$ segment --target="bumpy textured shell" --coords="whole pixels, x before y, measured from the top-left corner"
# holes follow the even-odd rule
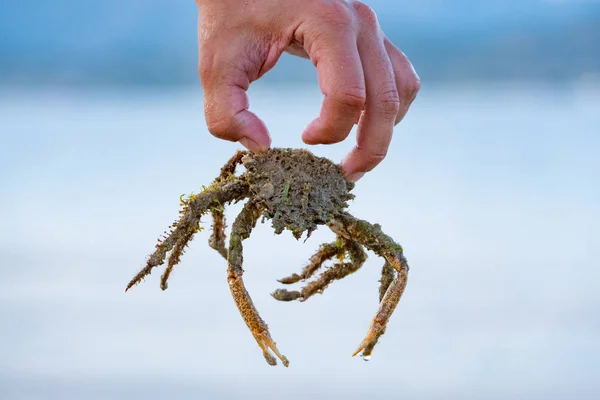
[[[353,188],[354,184],[346,180],[340,166],[325,158],[317,157],[307,150],[289,149],[272,149],[267,152],[256,154],[249,153],[241,160],[247,171],[243,176],[250,185],[251,198],[260,203],[264,208],[264,216],[272,220],[272,225],[278,235],[285,229],[289,229],[297,239],[307,230],[309,234],[320,225],[325,224],[341,211],[348,206],[347,201],[355,197],[348,192]]]

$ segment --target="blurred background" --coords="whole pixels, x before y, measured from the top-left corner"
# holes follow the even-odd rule
[[[125,295],[124,286],[143,264],[160,233],[177,217],[179,197],[209,183],[239,145],[216,140],[205,129],[197,72],[196,4],[165,0],[0,1],[0,334],[0,398],[13,399],[197,398],[202,399],[270,398],[423,399],[597,399],[600,395],[600,268],[600,2],[591,0],[409,1],[370,0],[386,33],[409,56],[422,80],[422,90],[407,117],[398,127],[387,159],[357,185],[350,211],[358,217],[382,224],[384,230],[404,246],[411,268],[408,288],[370,362],[349,356],[362,339],[377,308],[380,261],[373,253],[361,270],[304,303],[278,303],[268,295],[280,285],[275,280],[302,268],[320,243],[334,238],[325,228],[318,231],[304,244],[287,233],[275,237],[268,223],[259,226],[245,245],[245,282],[281,351],[292,361],[289,369],[268,367],[230,298],[223,259],[207,247],[208,232],[200,233],[173,274],[168,292],[160,291],[157,272]],[[299,132],[318,114],[321,98],[311,63],[285,55],[277,66],[250,90],[251,109],[266,121],[276,147],[303,147]],[[310,147],[314,153],[339,161],[352,147],[352,138],[339,145]],[[238,203],[226,213],[230,223],[241,207]]]

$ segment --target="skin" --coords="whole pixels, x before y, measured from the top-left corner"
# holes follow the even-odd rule
[[[386,38],[372,9],[359,1],[332,0],[197,0],[199,11],[198,35],[199,47],[199,72],[205,96],[205,115],[209,132],[219,138],[240,143],[251,151],[260,152],[270,148],[271,139],[265,123],[249,110],[248,87],[273,67],[284,51],[310,59],[317,69],[319,85],[324,97],[319,116],[308,125],[302,134],[303,141],[308,145],[338,143],[346,139],[354,125],[358,124],[356,145],[341,163],[348,180],[356,181],[379,164],[386,156],[391,141],[394,126],[402,120],[416,96],[420,86],[419,79],[407,57]]]

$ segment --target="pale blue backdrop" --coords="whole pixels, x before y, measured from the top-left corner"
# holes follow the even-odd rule
[[[125,295],[124,286],[140,268],[158,236],[177,216],[179,197],[209,183],[238,145],[213,139],[203,125],[202,96],[195,73],[195,7],[193,2],[144,1],[118,2],[60,1],[56,2],[9,1],[0,3],[0,398],[4,399],[307,399],[467,399],[597,399],[600,395],[597,373],[600,369],[600,226],[600,65],[598,61],[598,1],[371,2],[397,41],[404,42],[423,79],[423,89],[405,121],[398,126],[387,160],[358,184],[350,211],[359,217],[382,224],[384,230],[404,245],[411,267],[408,289],[370,363],[349,357],[362,338],[376,309],[380,261],[372,253],[362,270],[304,303],[278,303],[268,295],[282,276],[299,270],[321,242],[333,239],[327,229],[318,230],[305,245],[286,233],[275,237],[268,224],[260,225],[246,244],[246,284],[280,348],[291,360],[290,369],[268,367],[230,298],[223,260],[207,246],[208,232],[200,233],[173,274],[168,292],[160,291],[157,273]],[[304,147],[298,133],[318,112],[321,98],[309,63],[288,58],[269,80],[251,89],[252,109],[267,121],[275,146]],[[352,146],[352,139],[340,145],[310,147],[316,153],[339,161]],[[237,204],[227,214],[230,222],[241,207]],[[567,42],[556,44],[555,37],[568,38]]]

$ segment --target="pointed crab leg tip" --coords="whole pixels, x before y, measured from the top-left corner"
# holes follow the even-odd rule
[[[294,279],[290,277],[285,278],[279,279],[276,281],[278,282],[285,285],[290,285],[298,282],[301,279]]]
[[[357,356],[360,352],[364,350],[366,346],[365,345],[361,343],[361,344],[357,349],[352,355],[352,357],[353,357]]]

